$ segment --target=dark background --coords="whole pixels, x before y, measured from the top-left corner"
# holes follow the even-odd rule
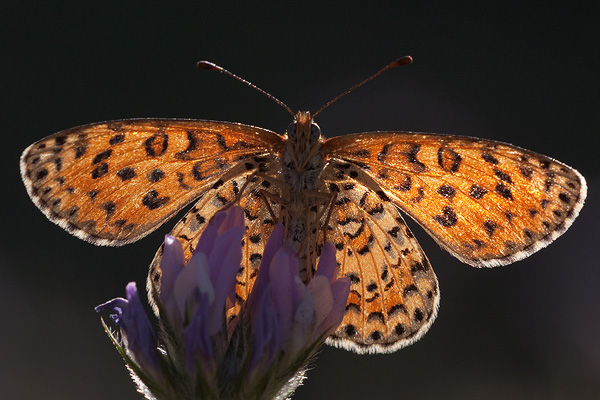
[[[295,399],[331,398],[492,399],[597,399],[600,395],[600,316],[598,223],[600,219],[598,150],[600,87],[598,12],[580,2],[558,2],[530,2],[501,7],[487,3],[472,7],[426,2],[352,5],[351,1],[322,6],[304,2],[277,2],[248,5],[176,6],[141,3],[81,2],[4,2],[0,5],[1,167],[0,314],[0,396],[4,399],[138,399],[121,360],[104,334],[93,306],[124,293],[125,284],[133,279],[143,286],[147,265],[174,220],[140,242],[121,248],[98,248],[71,236],[50,222],[30,203],[18,173],[19,154],[31,143],[57,131],[86,123],[129,117],[180,117],[244,122],[283,132],[291,117],[276,104],[226,76],[194,69],[197,59],[217,62],[279,97],[291,107],[314,110],[339,93],[400,56],[412,54],[415,64],[388,72],[320,114],[318,122],[326,136],[373,130],[405,130],[461,134],[510,142],[556,158],[577,168],[589,180],[589,200],[571,229],[554,244],[516,265],[481,271],[462,264],[443,251],[419,228],[414,229],[438,274],[442,295],[440,313],[430,332],[419,342],[392,355],[362,356],[326,347]]]

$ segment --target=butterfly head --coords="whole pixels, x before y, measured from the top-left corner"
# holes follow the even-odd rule
[[[293,123],[290,124],[287,129],[287,139],[291,142],[295,144],[298,149],[303,150],[311,147],[312,144],[319,142],[321,135],[320,127],[313,121],[311,114],[307,111],[299,111],[296,115]]]

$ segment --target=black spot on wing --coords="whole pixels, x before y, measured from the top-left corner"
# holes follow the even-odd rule
[[[501,183],[500,183],[496,186],[495,190],[498,194],[507,199],[512,200],[513,200],[512,192],[511,191],[508,187]]]
[[[412,180],[411,176],[407,174],[404,178],[401,184],[397,186],[396,186],[393,188],[402,191],[410,191],[412,186]]]
[[[492,154],[484,152],[481,156],[482,156],[483,160],[489,163],[496,165],[500,164],[499,163],[498,159],[493,156]]]
[[[388,154],[389,150],[392,145],[388,143],[382,147],[382,149],[378,155],[377,159],[381,162],[384,162]]]
[[[144,141],[144,148],[148,156],[153,157],[160,156],[164,155],[168,147],[168,135],[164,132],[159,132],[155,133],[150,137]]]
[[[91,174],[92,179],[97,179],[105,175],[108,171],[109,167],[108,168],[108,163],[105,162],[100,164],[95,167]]]
[[[219,133],[217,133],[216,136],[217,140],[217,144],[224,150],[228,150],[228,146],[226,144],[225,139],[223,135]]]
[[[486,231],[486,232],[490,238],[492,237],[495,231],[498,227],[498,225],[493,221],[489,220],[484,222],[483,226]]]
[[[433,217],[436,222],[445,227],[450,227],[456,225],[457,221],[457,216],[454,210],[449,206],[445,206],[442,210],[442,215],[437,215]]]
[[[55,157],[53,160],[53,162],[57,171],[61,171],[62,167],[62,158],[60,157]]]
[[[97,164],[109,158],[111,155],[113,151],[112,149],[108,149],[97,154],[92,161],[92,164]]]
[[[99,192],[99,190],[95,189],[91,189],[93,190],[88,191],[87,195],[89,196],[91,201],[93,202],[94,201],[96,197]]]
[[[496,168],[493,169],[495,175],[501,179],[501,180],[505,181],[510,184],[512,184],[512,180],[510,176],[506,173]]]
[[[133,167],[124,167],[123,169],[119,170],[116,174],[122,181],[126,181],[131,179],[135,177],[136,175],[135,171]]]
[[[110,145],[115,145],[124,141],[125,137],[125,135],[123,134],[117,134],[110,139],[109,142]]]
[[[444,171],[453,173],[458,171],[459,168],[462,161],[462,158],[457,152],[450,148],[444,147],[440,147],[437,154],[438,158],[438,164]]]
[[[183,150],[174,154],[174,158],[186,160],[191,158],[188,156],[188,154],[194,151],[198,148],[198,140],[196,136],[196,132],[194,131],[189,130],[186,132],[188,143],[187,148]]]
[[[531,180],[531,177],[533,173],[533,171],[532,169],[527,167],[521,166],[519,169],[522,176],[528,180]]]
[[[447,184],[443,184],[438,188],[437,193],[444,197],[449,198],[450,198],[454,197],[456,192],[454,188]]]
[[[150,182],[155,183],[161,180],[165,177],[165,173],[161,169],[157,168],[147,173],[147,177]]]
[[[469,195],[474,198],[477,199],[481,199],[487,192],[487,190],[475,184],[474,184],[470,187],[469,191]]]
[[[142,204],[150,210],[154,210],[163,206],[171,200],[168,196],[160,197],[159,193],[155,189],[151,189],[142,199]]]
[[[61,136],[63,135],[55,137],[55,144],[58,146],[63,146],[66,142],[66,136]]]
[[[367,149],[360,149],[358,150],[353,152],[352,154],[358,157],[365,158],[369,158],[371,154],[369,150]]]
[[[116,209],[116,205],[114,202],[110,201],[101,205],[100,207],[105,211],[106,215],[106,219],[107,221],[111,218],[114,213]]]
[[[45,168],[43,168],[38,171],[37,170],[36,176],[36,180],[40,180],[46,177],[49,173],[49,171]]]
[[[423,172],[427,170],[427,167],[421,162],[417,159],[417,155],[420,149],[421,145],[419,144],[412,144],[410,150],[404,152],[404,156],[405,155],[408,162],[413,165],[414,170],[417,172]]]
[[[87,151],[87,149],[88,147],[84,145],[80,145],[75,147],[75,157],[76,159],[82,157]]]

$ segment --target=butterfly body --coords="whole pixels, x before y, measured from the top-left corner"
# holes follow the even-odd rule
[[[309,280],[315,265],[317,255],[314,248],[311,244],[317,242],[318,231],[321,227],[319,216],[323,214],[325,205],[330,196],[324,192],[322,177],[325,162],[321,147],[323,139],[319,128],[313,121],[309,112],[298,112],[294,121],[288,128],[284,141],[284,149],[279,160],[279,171],[277,184],[281,187],[283,197],[280,202],[281,209],[279,218],[286,228],[286,237],[298,252],[300,263],[300,272],[304,280]]]

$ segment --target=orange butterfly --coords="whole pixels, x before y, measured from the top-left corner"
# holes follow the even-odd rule
[[[190,202],[198,200],[170,233],[181,241],[188,260],[207,222],[216,211],[236,202],[245,210],[246,232],[242,242],[243,261],[237,276],[236,294],[239,306],[245,301],[256,277],[266,239],[277,221],[284,222],[287,238],[298,251],[304,280],[309,281],[325,239],[335,243],[340,276],[351,276],[352,287],[343,322],[328,343],[360,352],[392,352],[422,337],[435,318],[439,300],[438,282],[427,258],[404,221],[400,210],[418,222],[441,246],[463,262],[480,268],[509,264],[540,250],[564,232],[578,215],[586,196],[586,181],[576,170],[548,157],[505,143],[466,137],[403,132],[361,133],[325,139],[309,112],[298,112],[284,135],[256,127],[234,123],[197,120],[140,119],[95,123],[56,133],[28,147],[21,157],[21,174],[31,198],[48,218],[76,236],[98,245],[118,246],[133,242],[153,231]],[[405,56],[326,104],[315,115],[334,101],[388,69],[413,61]],[[151,267],[149,285],[160,280],[160,250]],[[200,62],[201,67],[227,73],[261,91],[266,92],[212,63]],[[267,94],[293,114],[289,107]]]

